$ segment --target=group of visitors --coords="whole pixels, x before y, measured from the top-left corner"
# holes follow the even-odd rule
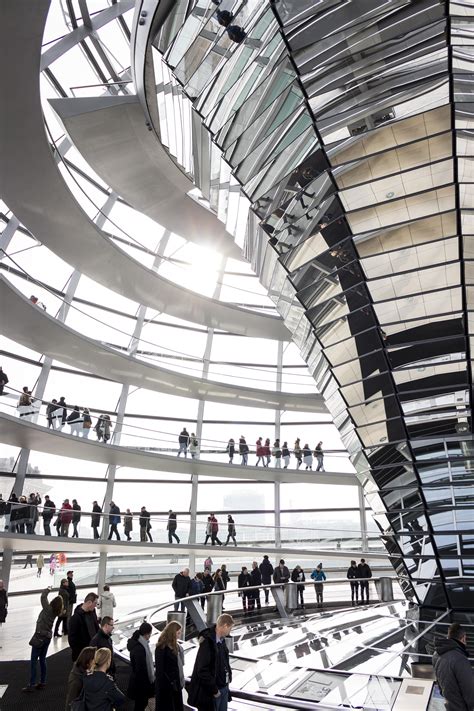
[[[0,493],[0,519],[5,516],[5,530],[18,533],[35,534],[38,521],[43,518],[44,535],[52,536],[51,525],[59,537],[69,537],[72,525],[72,538],[79,537],[79,527],[82,517],[86,514],[76,499],[65,499],[60,506],[56,505],[49,495],[44,495],[44,502],[37,491],[28,497],[22,496],[18,497],[13,492],[6,502]],[[127,541],[131,541],[134,523],[138,517],[138,525],[141,542],[153,542],[151,516],[145,505],[141,508],[139,514],[134,514],[128,507],[123,513],[114,501],[110,501],[108,513],[104,513],[102,507],[94,499],[89,515],[94,539],[100,539],[102,522],[105,518],[109,541],[114,535],[117,540],[121,540],[119,525],[123,525],[123,533]],[[224,544],[218,538],[219,524],[214,512],[207,517],[204,546],[210,540],[212,545],[229,545],[231,540],[237,546],[235,521],[230,513],[227,517],[227,538]],[[180,545],[180,538],[177,533],[178,521],[176,512],[169,508],[166,527],[169,545],[175,542]]]
[[[297,438],[291,450],[286,440],[281,445],[279,437],[271,444],[270,438],[259,437],[255,443],[256,467],[261,463],[265,467],[270,467],[273,458],[273,467],[288,469],[292,455],[296,461],[296,469],[300,469],[304,464],[305,470],[312,470],[314,459],[317,463],[316,471],[324,471],[324,459],[323,442],[319,441],[313,450],[307,442],[301,447],[301,440]],[[70,428],[70,435],[88,438],[93,423],[89,409],[85,407],[69,406],[63,396],[58,399],[53,399],[47,404],[46,415],[48,427],[57,430],[62,430],[67,423]],[[182,455],[187,458],[188,452],[192,459],[198,459],[200,454],[200,441],[194,432],[189,433],[185,426],[178,436],[178,458]],[[243,434],[237,444],[233,438],[229,439],[225,450],[228,455],[229,464],[233,464],[234,456],[238,453],[241,458],[240,465],[247,466],[250,449]],[[25,386],[19,399],[17,407],[20,417],[30,420],[37,412],[31,391]],[[110,440],[112,429],[112,422],[109,414],[100,414],[94,428],[98,440],[106,443]],[[8,376],[0,369],[0,395],[3,394],[3,388],[8,382]]]
[[[296,460],[296,469],[298,469],[304,464],[306,470],[312,470],[313,458],[317,460],[317,466],[316,471],[324,471],[324,459],[323,444],[320,440],[313,451],[307,443],[301,448],[300,438],[296,439],[293,449],[290,450],[287,440],[280,444],[280,439],[276,439],[271,446],[271,439],[259,437],[256,442],[255,451],[257,458],[255,466],[259,466],[260,462],[265,467],[269,467],[273,457],[273,466],[276,468],[282,468],[282,462],[284,470],[289,467],[292,453]],[[226,449],[229,457],[229,464],[232,464],[238,448],[238,453],[241,458],[241,466],[248,466],[248,458],[250,451],[249,447],[244,436],[240,436],[237,447],[234,438],[229,439]]]
[[[41,592],[41,611],[37,619],[35,630],[29,642],[31,648],[29,684],[21,690],[29,694],[43,691],[47,681],[47,652],[53,636],[59,636],[58,627],[63,623],[63,634],[67,634],[71,651],[72,665],[67,684],[66,710],[81,708],[108,711],[122,707],[128,698],[134,700],[134,711],[145,711],[151,698],[156,698],[156,708],[171,711],[183,711],[182,691],[184,687],[184,654],[179,642],[183,630],[180,623],[172,621],[165,626],[158,639],[154,653],[150,645],[150,639],[154,629],[150,623],[143,621],[128,640],[127,646],[130,656],[130,673],[125,693],[118,686],[115,680],[116,672],[112,636],[114,628],[113,607],[110,597],[101,603],[101,597],[93,592],[87,593],[83,602],[74,607],[76,600],[75,587],[72,581],[72,571],[68,571],[68,577],[63,580],[57,595],[50,601],[51,586]],[[211,708],[226,711],[229,698],[229,685],[232,675],[225,638],[229,635],[234,623],[231,615],[223,614],[212,627],[201,631],[198,650],[188,692],[188,702],[201,711]],[[5,621],[8,599],[0,580],[0,602],[4,599],[4,614],[2,620],[0,604],[0,624]],[[37,669],[39,661],[40,677],[37,683]],[[101,609],[102,617],[98,618],[96,609]]]

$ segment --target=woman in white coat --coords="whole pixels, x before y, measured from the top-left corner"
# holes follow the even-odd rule
[[[97,607],[100,611],[100,617],[103,618],[107,616],[114,620],[114,612],[113,610],[116,606],[116,601],[114,595],[110,591],[109,585],[104,585],[103,592],[99,595],[99,599]]]

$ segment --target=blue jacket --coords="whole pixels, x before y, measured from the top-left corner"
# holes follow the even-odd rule
[[[109,523],[113,525],[115,524],[115,525],[119,524],[121,520],[119,506],[115,505],[110,508],[109,517]]]
[[[319,582],[321,582],[326,580],[326,576],[323,570],[316,570],[316,569],[311,573],[311,577],[314,581]]]

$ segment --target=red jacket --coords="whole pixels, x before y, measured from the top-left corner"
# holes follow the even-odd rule
[[[72,506],[69,504],[63,504],[60,514],[61,518],[61,523],[66,524],[70,524],[72,520],[73,512]]]
[[[213,533],[217,533],[219,529],[218,521],[217,521],[216,517],[211,517],[210,521],[211,523],[211,529]]]
[[[259,457],[263,457],[265,454],[265,449],[260,439],[256,443],[256,456]]]

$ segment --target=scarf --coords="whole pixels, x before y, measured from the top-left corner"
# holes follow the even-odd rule
[[[181,646],[178,643],[178,666],[180,682],[181,689],[183,689],[185,685],[184,668],[184,652]]]
[[[146,660],[148,676],[150,683],[153,684],[155,680],[155,676],[153,656],[149,645],[149,641],[144,638],[143,636],[139,636],[138,641],[145,649],[146,655]]]

